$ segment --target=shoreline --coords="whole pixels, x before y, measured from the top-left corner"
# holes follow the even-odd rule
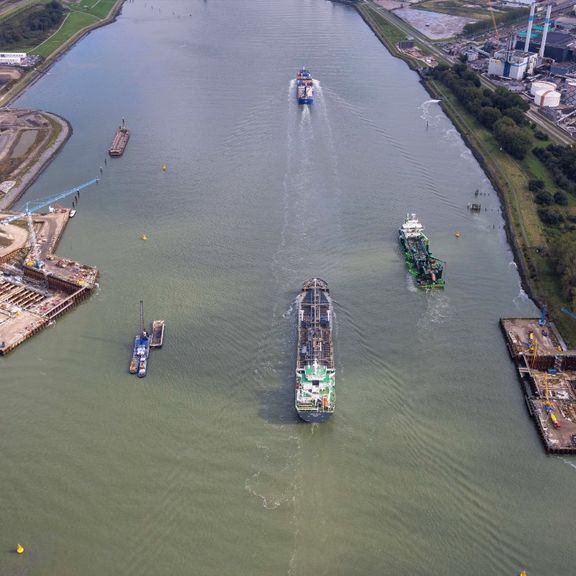
[[[72,126],[66,119],[51,112],[41,111],[40,113],[55,122],[60,126],[60,131],[57,136],[55,142],[42,152],[39,157],[20,178],[20,182],[11,189],[0,201],[0,210],[10,210],[49,165],[71,136],[73,132]]]
[[[114,22],[121,12],[125,0],[117,0],[106,18],[81,30],[65,42],[37,68],[30,71],[0,98],[1,107],[9,108],[12,103],[21,96],[46,74],[61,58],[79,42],[93,31]],[[27,190],[39,177],[61,150],[73,133],[73,128],[68,120],[52,112],[46,111],[38,111],[60,126],[60,131],[54,143],[41,153],[39,158],[31,165],[21,178],[19,183],[0,200],[0,209],[9,210],[24,195]]]
[[[521,287],[528,297],[537,307],[542,308],[542,304],[539,298],[535,295],[534,290],[529,280],[528,269],[522,250],[517,241],[510,211],[510,206],[502,187],[496,176],[490,168],[482,152],[472,142],[469,136],[469,132],[463,128],[458,120],[456,113],[452,111],[445,99],[423,75],[420,68],[410,59],[390,48],[390,42],[363,13],[358,5],[354,5],[355,10],[392,57],[403,60],[410,69],[418,74],[420,84],[432,98],[440,100],[439,104],[443,111],[459,134],[466,146],[471,152],[496,192],[500,201],[506,239],[511,249],[520,279]]]

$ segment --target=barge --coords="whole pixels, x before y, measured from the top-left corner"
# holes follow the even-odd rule
[[[399,240],[409,272],[415,279],[417,286],[421,288],[444,288],[445,283],[443,275],[444,262],[432,255],[429,245],[429,240],[424,233],[424,228],[417,218],[415,214],[407,214],[404,222],[399,230]]]
[[[143,302],[141,299],[140,304],[140,332],[135,336],[134,340],[132,356],[129,368],[129,372],[132,374],[136,374],[139,378],[145,377],[147,373],[148,361],[150,350],[151,339],[149,334],[144,328],[144,317]]]
[[[151,342],[150,344],[151,348],[158,348],[162,347],[163,343],[165,326],[165,320],[155,320],[152,324],[151,338]]]
[[[546,451],[553,454],[576,454],[576,350],[569,350],[554,324],[546,320],[543,313],[540,318],[501,318],[500,323],[510,356],[515,363],[518,377],[529,415],[533,419]]]
[[[297,299],[298,305],[298,327],[295,390],[295,407],[299,417],[306,422],[323,422],[333,414],[335,409],[335,369],[333,345],[333,306],[327,283],[319,278],[312,278],[305,282]]]
[[[111,146],[108,152],[111,157],[117,157],[122,156],[128,143],[130,136],[130,132],[125,126],[120,126],[117,131],[114,138]]]

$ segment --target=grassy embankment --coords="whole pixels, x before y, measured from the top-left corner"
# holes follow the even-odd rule
[[[366,4],[358,4],[356,7],[361,16],[372,29],[391,54],[406,61],[412,69],[426,68],[427,64],[421,60],[413,58],[398,49],[397,44],[402,40],[406,39],[406,33],[387,20],[383,18]],[[415,40],[415,46],[420,49],[422,53],[428,55],[430,52],[427,47]]]
[[[411,5],[412,8],[440,13],[444,13],[453,16],[458,16],[478,20],[487,20],[491,19],[491,15],[490,11],[486,9],[486,3],[472,0],[464,4],[463,2],[455,0],[424,0]],[[494,15],[498,14],[500,10],[494,10]]]
[[[0,97],[0,104],[5,105],[14,98],[45,71],[52,63],[56,59],[89,31],[106,24],[114,18],[124,0],[90,0],[88,4],[67,3],[68,12],[59,28],[49,37],[36,46],[25,47],[24,51],[42,56],[44,59],[42,63],[34,69],[27,72],[22,79],[12,85],[5,94]],[[48,0],[33,0],[26,8],[33,4],[43,4]]]
[[[546,257],[546,237],[545,230],[539,219],[533,193],[528,190],[528,180],[533,179],[542,179],[550,191],[556,189],[548,171],[531,151],[523,161],[516,160],[501,150],[492,133],[483,127],[462,107],[448,88],[440,83],[429,80],[423,80],[424,85],[431,94],[442,101],[442,106],[481,164],[500,195],[508,226],[508,233],[526,289],[537,302],[547,304],[551,316],[565,339],[572,345],[576,344],[576,322],[561,312],[560,308],[565,305],[558,279]],[[372,10],[365,10],[371,17],[361,14],[387,48],[406,36],[405,32],[399,30]],[[407,60],[405,55],[394,47],[391,51],[394,55]],[[548,143],[533,138],[533,146],[543,146]],[[568,210],[575,210],[575,201],[570,196]],[[412,67],[414,62],[410,59],[407,63]]]

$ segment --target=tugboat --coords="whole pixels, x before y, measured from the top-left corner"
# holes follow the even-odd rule
[[[421,288],[444,288],[445,284],[443,277],[444,262],[432,255],[429,246],[429,240],[424,233],[424,229],[414,213],[407,215],[405,221],[399,230],[399,239],[404,255],[407,266],[410,273],[416,280],[416,285]]]
[[[335,412],[335,369],[332,336],[333,328],[333,314],[332,303],[327,283],[319,278],[312,278],[304,283],[298,298],[298,327],[295,396],[295,408],[300,418],[307,422],[324,422]]]
[[[313,80],[309,71],[303,66],[302,69],[298,71],[296,79],[296,93],[298,104],[309,105],[313,103],[314,99],[314,89]]]

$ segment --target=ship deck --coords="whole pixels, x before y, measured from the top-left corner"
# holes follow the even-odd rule
[[[331,302],[327,287],[321,284],[316,284],[308,288],[305,286],[300,296],[298,326],[298,336],[297,370],[304,370],[305,366],[309,365],[315,360],[329,370],[334,370],[334,361],[332,341],[332,335]]]

